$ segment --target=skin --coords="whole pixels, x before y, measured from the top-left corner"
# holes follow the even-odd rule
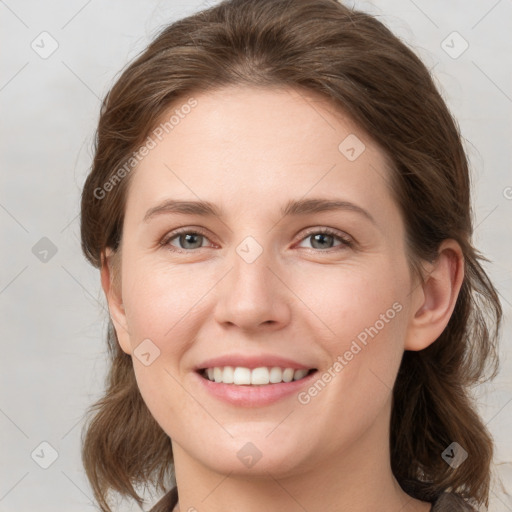
[[[413,499],[401,490],[391,471],[388,441],[392,389],[404,350],[421,350],[435,341],[449,321],[463,278],[463,260],[460,248],[454,240],[444,240],[435,263],[425,263],[425,283],[415,280],[406,262],[404,222],[390,192],[386,156],[358,126],[317,94],[295,90],[231,87],[195,95],[198,105],[147,155],[131,177],[124,219],[119,286],[112,286],[114,271],[108,250],[102,269],[102,284],[122,349],[130,355],[143,340],[150,339],[161,353],[148,367],[132,357],[140,392],[155,419],[172,440],[181,511],[194,510],[202,512],[279,510],[284,511],[429,511],[430,504]],[[349,349],[352,341],[397,302],[403,307],[308,404],[300,404],[295,394],[260,408],[240,408],[214,398],[199,385],[193,366],[209,358],[233,352],[255,355],[271,353],[309,363],[322,374]],[[289,200],[314,197],[347,200],[369,211],[376,224],[354,211],[332,211],[283,218],[278,210]],[[209,201],[224,209],[223,218],[170,213],[143,222],[145,213],[165,198]],[[203,228],[207,235],[191,246],[175,237],[170,248],[158,243],[178,227]],[[367,147],[355,161],[349,161],[337,148],[349,134],[355,134]],[[317,246],[310,228],[330,227],[355,241],[354,247],[346,246],[335,237]],[[264,252],[249,264],[235,250],[247,235],[255,238]],[[249,469],[236,454],[249,441],[262,453],[261,459]]]

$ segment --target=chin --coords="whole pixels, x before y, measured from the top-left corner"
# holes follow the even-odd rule
[[[232,438],[220,440],[214,445],[211,438],[208,442],[188,452],[195,452],[195,457],[200,463],[221,474],[246,475],[267,477],[270,475],[283,477],[296,472],[297,468],[301,466],[306,454],[300,453],[300,448],[306,444],[288,436],[285,441],[282,436],[277,435],[272,439],[273,434],[268,435],[269,429],[260,429],[261,434],[251,435],[247,432],[239,432]],[[208,446],[207,451],[202,447]]]

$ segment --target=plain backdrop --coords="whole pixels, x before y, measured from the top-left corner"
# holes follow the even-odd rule
[[[0,512],[57,511],[75,512],[94,509],[91,492],[80,461],[80,433],[86,408],[101,395],[105,376],[105,333],[107,317],[98,274],[81,255],[79,231],[79,193],[91,163],[93,138],[101,100],[122,68],[137,55],[164,25],[213,3],[196,1],[74,0],[35,1],[0,0],[0,38],[2,50],[0,84],[1,138],[0,224],[1,228],[0,303],[2,318],[0,422],[1,439]],[[486,266],[501,295],[505,317],[501,348],[502,368],[497,380],[477,389],[479,409],[495,438],[497,447],[495,473],[500,475],[503,487],[495,485],[491,495],[493,512],[512,511],[512,365],[511,361],[512,271],[512,174],[511,170],[512,68],[512,0],[383,0],[372,2],[355,2],[355,6],[375,14],[419,54],[435,76],[446,101],[459,122],[471,163],[476,246],[491,260]],[[124,504],[118,510],[139,510]]]

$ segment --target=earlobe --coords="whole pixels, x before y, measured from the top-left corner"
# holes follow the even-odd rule
[[[418,286],[416,290],[412,292],[413,296],[418,298],[415,307],[411,309],[411,314],[404,349],[414,351],[422,350],[434,342],[442,333],[451,318],[464,277],[464,258],[459,244],[454,240],[444,240],[439,249],[438,257],[426,275],[423,283]]]
[[[107,248],[101,255],[101,283],[108,305],[109,313],[115,328],[118,340],[122,350],[127,354],[131,354],[131,347],[129,334],[127,326],[126,315],[122,300],[122,296],[120,282],[120,276],[116,276],[115,272],[120,272],[120,269],[114,267],[114,255],[111,249]]]

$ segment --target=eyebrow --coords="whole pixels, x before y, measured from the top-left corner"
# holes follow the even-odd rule
[[[346,210],[355,212],[360,214],[376,225],[376,221],[368,211],[357,205],[348,201],[332,199],[316,198],[309,199],[291,200],[280,210],[282,217],[303,215],[329,211]],[[153,217],[161,215],[173,213],[182,214],[197,215],[205,217],[217,217],[222,218],[224,214],[222,209],[210,202],[206,201],[186,201],[182,200],[166,199],[156,206],[149,209],[145,215],[143,221],[148,223]]]

